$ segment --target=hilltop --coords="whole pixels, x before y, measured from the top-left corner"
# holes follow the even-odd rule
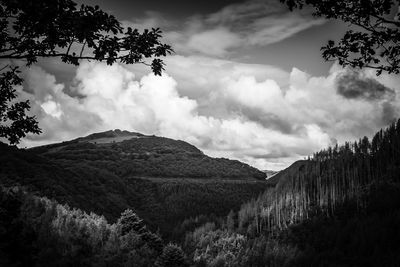
[[[63,164],[72,164],[78,161],[84,161],[91,166],[105,169],[119,176],[126,177],[199,178],[204,179],[217,178],[215,179],[263,180],[266,176],[264,173],[246,164],[236,160],[231,160],[223,158],[212,158],[206,155],[196,147],[186,142],[179,140],[175,140],[163,137],[149,136],[138,133],[118,130],[114,130],[94,134],[69,141],[30,149],[40,155]]]

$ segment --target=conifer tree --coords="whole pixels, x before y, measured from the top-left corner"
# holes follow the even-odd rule
[[[126,209],[121,215],[121,216],[118,221],[118,225],[120,226],[121,235],[125,235],[132,231],[137,234],[143,234],[148,231],[147,230],[145,224],[144,224],[142,219],[137,216],[137,214],[130,209]]]
[[[175,244],[171,243],[170,243],[164,247],[163,252],[160,258],[159,266],[164,267],[182,267],[186,266],[184,253],[181,247]]]

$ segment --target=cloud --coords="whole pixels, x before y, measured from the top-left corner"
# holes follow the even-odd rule
[[[285,5],[277,1],[252,0],[241,3],[232,4],[213,14],[211,14],[206,18],[206,22],[211,25],[229,25],[229,28],[240,35],[248,45],[266,45],[278,42],[312,26],[324,23],[324,21],[316,19],[311,16],[311,12],[307,8],[299,12],[290,12]]]
[[[289,72],[268,64],[249,64],[236,62],[231,59],[244,47],[249,48],[275,43],[324,21],[312,19],[308,10],[294,13],[276,1],[250,0],[242,3],[232,4],[212,14],[193,16],[182,22],[164,18],[160,13],[149,12],[144,19],[123,23],[141,29],[162,26],[166,41],[172,44],[177,53],[164,59],[168,69],[161,77],[150,74],[148,67],[140,64],[108,66],[97,62],[83,62],[78,68],[61,65],[57,59],[46,59],[41,64],[24,70],[25,85],[17,88],[22,99],[30,99],[32,106],[32,114],[36,115],[43,130],[42,136],[30,135],[23,141],[22,146],[30,146],[67,140],[93,133],[117,128],[185,140],[197,146],[211,156],[238,159],[262,169],[282,169],[293,162],[329,145],[371,135],[400,115],[399,77],[386,75],[376,77],[373,71],[351,72],[334,65],[326,76],[314,77],[295,67]]]
[[[380,103],[380,111],[381,109],[380,121],[385,124],[389,124],[399,116],[397,106],[398,102],[394,101],[396,98],[396,91],[392,89],[373,78],[375,75],[369,71],[363,72],[351,70],[347,70],[337,76],[336,83],[337,93],[347,99],[363,99],[371,102]]]
[[[254,0],[249,0],[244,2],[229,5],[214,13],[205,15],[195,15],[188,18],[183,22],[164,18],[161,14],[154,12],[150,12],[142,19],[137,19],[130,21],[125,21],[124,25],[141,29],[155,27],[161,27],[164,31],[163,35],[166,42],[170,43],[178,54],[191,55],[195,54],[222,57],[226,57],[234,53],[239,49],[255,46],[264,46],[281,41],[293,35],[313,26],[323,24],[324,20],[313,18],[310,11],[306,8],[300,11],[294,12],[290,12],[286,6],[276,1]]]
[[[60,118],[62,116],[63,112],[62,112],[60,104],[53,101],[51,96],[50,95],[46,98],[48,99],[39,106],[45,111],[43,112],[47,113],[47,114],[56,118]]]
[[[212,56],[223,56],[227,54],[230,48],[236,47],[242,43],[240,36],[232,32],[228,29],[224,27],[219,27],[209,30],[205,30],[199,33],[191,35],[187,40],[186,47],[198,52]]]
[[[239,159],[262,169],[281,169],[297,159],[303,158],[328,145],[356,139],[365,135],[370,135],[399,115],[397,87],[389,87],[397,84],[393,79],[384,75],[377,80],[372,80],[368,73],[360,74],[357,79],[366,79],[368,85],[377,85],[382,92],[381,85],[389,93],[384,97],[377,93],[375,98],[371,98],[374,87],[368,88],[358,97],[345,98],[338,92],[337,83],[343,77],[348,77],[349,72],[334,66],[327,77],[313,77],[295,68],[289,74],[273,66],[245,64],[223,60],[194,57],[173,56],[168,59],[168,72],[161,77],[150,74],[139,74],[139,65],[127,66],[83,62],[75,73],[75,87],[66,90],[63,84],[57,83],[55,77],[37,66],[27,69],[25,75],[27,86],[22,93],[23,97],[29,99],[44,131],[43,135],[27,137],[23,145],[33,145],[75,138],[90,133],[117,128],[164,136],[187,141],[197,146],[211,156]],[[70,91],[79,97],[69,96]]]
[[[275,155],[282,157],[303,155],[326,145],[330,142],[329,136],[316,124],[304,125],[303,130],[296,135],[286,134],[276,130],[268,128],[239,114],[211,115],[201,114],[197,100],[179,94],[177,81],[168,74],[158,77],[151,74],[143,76],[140,80],[136,79],[134,73],[119,65],[108,66],[100,63],[83,63],[77,70],[75,77],[77,85],[74,89],[81,97],[72,97],[66,94],[63,85],[56,83],[55,77],[47,73],[38,67],[33,67],[27,70],[25,75],[28,86],[24,92],[23,97],[30,99],[43,131],[43,135],[37,136],[29,136],[22,144],[28,146],[69,139],[94,132],[118,128],[165,136],[188,141],[199,147],[212,156],[221,156],[240,159],[250,163],[255,163],[250,159],[259,160],[259,154]],[[253,98],[246,98],[254,105],[261,104]]]
[[[31,113],[37,116],[40,124],[44,131],[41,135],[29,135],[27,140],[23,141],[22,146],[28,145],[28,146],[46,143],[54,141],[64,140],[74,138],[79,135],[85,134],[95,129],[100,120],[99,116],[82,106],[79,99],[70,96],[64,92],[64,85],[57,83],[54,76],[46,72],[40,67],[34,66],[24,70],[23,76],[26,84],[24,88],[18,88],[18,94],[20,98],[30,100],[32,108]]]
[[[388,98],[393,98],[394,90],[391,89],[385,86],[374,79],[366,76],[366,75],[360,72],[352,71],[348,71],[338,76],[336,80],[337,92],[344,97],[350,99],[363,98],[371,101],[379,99]]]

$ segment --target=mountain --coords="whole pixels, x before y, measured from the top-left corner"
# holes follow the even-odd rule
[[[267,170],[263,170],[263,171],[266,175],[266,179],[268,179],[272,176],[273,176],[279,172],[280,171]]]
[[[99,168],[105,169],[119,176],[125,177],[199,178],[204,179],[217,178],[219,179],[260,180],[264,179],[266,175],[262,172],[244,163],[234,160],[230,160],[222,158],[212,158],[207,156],[194,146],[183,141],[154,136],[148,136],[132,132],[115,130],[99,133],[97,133],[70,141],[34,148],[30,150],[38,154],[63,164],[69,164],[84,161],[91,166]]]
[[[27,149],[18,149],[0,143],[0,183],[5,186],[21,185],[29,191],[38,195],[55,199],[60,203],[105,216],[110,222],[114,222],[126,208],[132,208],[153,229],[159,229],[163,235],[171,235],[176,227],[186,219],[202,215],[207,216],[225,216],[229,210],[237,210],[242,203],[261,193],[270,186],[265,182],[264,173],[244,163],[234,160],[210,158],[195,147],[185,142],[171,139],[118,130],[114,130],[95,134],[60,143]]]

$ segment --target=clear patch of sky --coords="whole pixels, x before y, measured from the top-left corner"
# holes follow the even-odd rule
[[[251,63],[266,64],[280,67],[290,72],[294,66],[314,76],[326,76],[333,63],[325,61],[322,56],[321,47],[327,44],[327,40],[339,40],[340,38],[348,28],[344,23],[337,21],[328,21],[327,23],[309,28],[279,42],[263,47],[242,48],[236,55],[238,60],[242,62]]]
[[[338,40],[348,28],[345,24],[338,21],[330,21],[322,25],[311,27],[277,43],[272,44],[262,47],[245,47],[237,49],[234,54],[228,58],[246,63],[266,64],[276,66],[288,71],[291,71],[294,66],[310,74],[317,76],[327,75],[327,74],[333,62],[326,62],[322,57],[320,49],[329,40]],[[137,0],[133,1],[123,0],[78,0],[77,3],[84,3],[90,5],[98,5],[104,10],[114,14],[119,20],[129,20],[135,18],[143,18],[148,10],[158,12],[167,19],[172,18],[173,20],[184,19],[196,14],[206,14],[218,11],[226,6],[240,1],[225,0],[203,1],[171,0],[167,1],[147,0]]]

